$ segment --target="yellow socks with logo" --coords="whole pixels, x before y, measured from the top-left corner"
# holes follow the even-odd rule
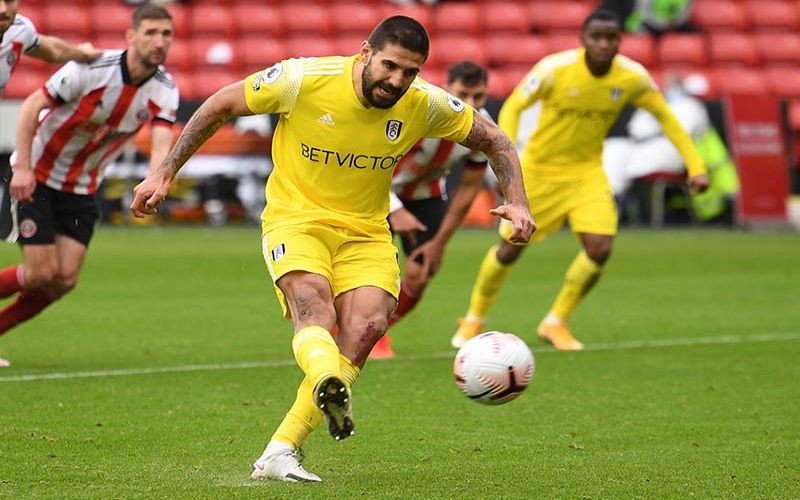
[[[567,270],[564,283],[549,313],[563,322],[567,321],[576,309],[581,300],[592,288],[601,276],[602,270],[602,266],[591,260],[584,251],[580,251]]]
[[[331,335],[327,330],[319,326],[309,326],[298,331],[294,336],[292,346],[296,361],[307,377],[311,378],[314,384],[329,376],[340,376],[340,355],[338,347]],[[309,392],[313,392],[313,385]]]

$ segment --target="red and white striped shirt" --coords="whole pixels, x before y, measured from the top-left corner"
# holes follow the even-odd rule
[[[120,154],[123,146],[130,141],[141,127],[152,120],[154,125],[172,126],[175,120],[179,99],[178,89],[162,66],[148,79],[137,85],[131,84],[126,62],[126,52],[118,50],[104,52],[102,57],[88,64],[69,62],[55,73],[44,85],[44,92],[51,100],[53,105],[38,127],[34,138],[31,159],[37,181],[57,190],[78,194],[94,194],[102,180],[106,165]]]
[[[399,162],[393,174],[392,185],[392,191],[401,200],[415,200],[433,198],[447,199],[446,186],[446,178],[450,171],[463,160],[466,168],[473,168],[484,169],[487,164],[487,159],[481,151],[473,151],[466,147],[443,139],[426,138],[420,140]],[[488,115],[482,108],[481,113]]]
[[[23,52],[28,52],[38,46],[39,42],[39,36],[33,23],[27,18],[21,15],[17,14],[12,24],[3,34],[0,43],[0,94],[1,94]]]

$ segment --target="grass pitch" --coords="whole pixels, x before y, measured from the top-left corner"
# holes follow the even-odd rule
[[[305,466],[323,477],[323,484],[252,483],[248,478],[250,467],[292,401],[301,374],[291,358],[290,325],[281,318],[261,256],[257,229],[119,229],[100,227],[76,292],[0,340],[0,352],[15,364],[0,372],[0,496],[15,498],[500,498],[800,498],[800,238],[792,234],[690,231],[622,232],[603,279],[572,321],[574,332],[590,349],[577,353],[553,352],[535,340],[535,326],[548,308],[578,245],[564,232],[529,250],[512,272],[486,327],[513,332],[530,342],[538,365],[531,387],[518,400],[501,407],[482,407],[461,396],[450,374],[454,352],[448,349],[456,318],[464,313],[479,261],[497,236],[489,231],[461,231],[449,247],[442,271],[417,309],[393,330],[398,358],[369,364],[354,390],[357,436],[337,444],[321,429],[307,441]],[[0,247],[0,266],[17,262],[19,251],[8,245]]]

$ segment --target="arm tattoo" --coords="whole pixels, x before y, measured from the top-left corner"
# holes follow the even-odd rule
[[[200,146],[214,134],[231,116],[231,112],[215,112],[204,104],[192,115],[169,154],[162,164],[161,169],[169,169],[176,173]]]
[[[472,129],[462,144],[472,149],[478,149],[487,155],[490,164],[496,175],[504,194],[509,198],[509,188],[514,180],[518,177],[519,163],[515,147],[504,133],[487,129],[485,118],[476,116]]]

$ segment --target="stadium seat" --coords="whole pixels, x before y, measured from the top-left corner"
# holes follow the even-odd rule
[[[177,70],[178,71],[168,70],[179,91],[181,101],[192,100],[197,99],[194,90],[194,80],[189,72]]]
[[[770,90],[765,74],[761,71],[757,69],[741,68],[717,68],[713,72],[714,85],[719,89],[719,93],[723,95],[729,95],[740,94],[749,95],[768,94]]]
[[[304,34],[317,37],[330,35],[332,32],[332,26],[330,13],[327,7],[322,5],[302,4],[293,4],[280,6],[281,17],[281,21],[290,35],[295,34]]]
[[[478,35],[481,31],[481,12],[476,4],[468,3],[444,3],[434,7],[434,33],[439,34],[465,34]]]
[[[27,1],[19,12],[18,13],[24,16],[29,18],[34,24],[37,28],[37,30],[42,30],[44,26],[44,16],[43,7],[36,5],[31,5]]]
[[[504,99],[508,97],[531,68],[516,67],[518,68],[500,69],[491,71],[489,75],[489,94],[494,97]]]
[[[187,37],[191,34],[190,17],[190,11],[188,6],[175,3],[166,6],[166,7],[173,19],[174,36],[177,38]]]
[[[165,66],[169,69],[188,70],[192,68],[195,62],[189,42],[182,39],[174,39],[172,43],[167,57]],[[122,39],[123,47],[125,42]]]
[[[440,69],[424,67],[420,75],[422,79],[423,79],[435,85],[439,86],[443,88],[446,87],[447,75],[447,69]]]
[[[535,30],[549,32],[555,30],[568,31],[574,33],[579,32],[585,18],[592,12],[593,8],[591,2],[571,1],[545,1],[543,2],[530,2],[528,8],[528,22]]]
[[[715,64],[739,64],[751,66],[755,66],[759,64],[759,55],[752,37],[748,34],[731,32],[713,33],[709,34],[710,58]]]
[[[121,33],[98,36],[94,37],[91,42],[95,47],[103,49],[123,49],[127,48],[127,44],[124,32]],[[172,57],[175,44],[174,40],[172,45],[167,59],[168,63]]]
[[[324,38],[308,35],[305,36],[302,35],[290,38],[287,42],[288,52],[290,57],[315,57],[333,55],[336,53],[336,47],[332,39]]]
[[[197,5],[192,7],[191,16],[189,20],[192,33],[194,37],[203,36],[229,36],[235,33],[234,15],[231,10],[226,7],[209,5]]]
[[[501,33],[503,34],[489,36],[486,40],[486,47],[490,64],[494,66],[504,67],[508,65],[526,66],[531,67],[548,54],[548,48],[543,37],[535,35],[528,35],[510,34]]]
[[[426,28],[430,34],[433,34],[433,20],[432,9],[427,5],[420,4],[402,5],[389,4],[387,3],[381,7],[381,16],[384,18],[396,15],[403,15],[414,18]]]
[[[243,67],[244,73],[249,74],[261,69],[267,68],[280,61],[289,57],[289,49],[284,41],[277,39],[269,39],[258,36],[252,36],[239,39],[237,46],[237,51],[238,57]]]
[[[546,35],[544,40],[549,53],[558,52],[570,49],[574,49],[581,46],[581,41],[578,33],[554,33]]]
[[[795,4],[788,1],[778,0],[749,0],[744,5],[746,13],[753,25],[757,30],[768,29],[797,30],[800,26],[800,13]]]
[[[366,39],[368,36],[381,19],[381,11],[377,5],[364,5],[356,3],[338,3],[331,6],[329,10],[331,14],[334,30],[337,35],[344,34],[356,34]]]
[[[16,68],[12,76],[7,83],[2,95],[3,99],[25,99],[33,92],[43,86],[50,74],[32,69],[28,70],[21,68]]]
[[[43,26],[36,27],[43,33],[50,33],[62,37],[69,35],[84,40],[89,38],[91,32],[90,28],[89,19],[85,12],[72,6],[59,4],[53,5],[48,4],[44,7]]]
[[[190,42],[189,46],[192,62],[192,66],[197,67],[213,68],[238,69],[240,62],[234,44],[230,44],[225,37],[217,36],[199,37],[195,36]]]
[[[765,70],[769,84],[773,94],[779,97],[786,98],[800,98],[800,68],[794,67],[781,67],[777,68],[769,68]]]
[[[792,130],[796,132],[800,130],[800,99],[793,99],[789,105],[789,123]]]
[[[662,65],[676,65],[705,66],[708,60],[708,53],[705,36],[699,34],[667,33],[660,38],[658,49],[658,59]]]
[[[742,7],[738,2],[731,0],[706,0],[693,3],[691,14],[691,23],[695,25],[704,31],[741,31],[747,29],[749,22]]]
[[[91,27],[95,37],[96,36],[117,35],[124,39],[124,33],[131,25],[133,8],[124,5],[120,4],[102,4],[92,6],[89,11],[88,17],[91,21]]]
[[[768,33],[757,33],[754,35],[755,41],[755,45],[763,61],[768,64],[782,63],[791,64],[800,64],[800,36],[796,33]]]
[[[655,43],[653,37],[646,35],[642,35],[628,34],[623,37],[621,42],[620,53],[633,59],[646,67],[652,67],[655,63]]]
[[[432,38],[430,54],[426,64],[434,68],[438,67],[444,69],[457,62],[467,59],[475,62],[484,66],[488,64],[488,55],[482,40],[469,36],[449,35],[437,35]]]
[[[334,40],[335,54],[342,55],[352,55],[358,53],[360,50],[361,44],[367,37],[367,35],[360,36],[351,34],[343,36],[339,36]]]
[[[284,32],[283,25],[280,19],[280,14],[277,8],[267,5],[236,5],[232,7],[231,12],[233,16],[237,35],[240,36],[255,35],[277,37],[282,36]]]
[[[510,34],[514,33],[522,35],[528,33],[530,27],[528,23],[526,11],[522,5],[510,2],[506,2],[494,8],[490,8],[489,14],[483,17],[484,28],[487,35],[496,34]]]
[[[194,71],[191,78],[193,81],[193,94],[196,99],[204,99],[211,95],[224,86],[242,79],[245,75],[222,69],[214,70],[201,70]]]

